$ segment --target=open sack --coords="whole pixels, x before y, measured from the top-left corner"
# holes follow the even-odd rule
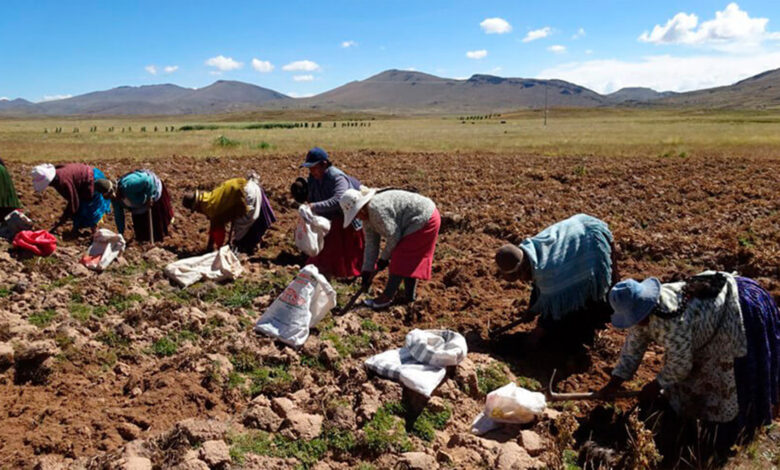
[[[390,350],[371,357],[364,362],[367,368],[382,376],[399,382],[408,388],[429,397],[439,384],[444,380],[446,373],[446,367],[458,365],[466,356],[468,350],[465,338],[459,333],[448,330],[426,330],[414,329],[406,335],[404,348]]]
[[[183,259],[169,264],[165,268],[165,274],[182,287],[187,287],[201,280],[211,280],[217,282],[236,279],[243,273],[243,269],[237,256],[231,251],[229,245],[224,245],[217,251],[205,255]]]
[[[330,229],[330,221],[323,217],[314,215],[308,205],[302,205],[299,209],[299,218],[295,233],[295,241],[297,248],[307,255],[312,257],[318,255],[324,247],[324,239]]]
[[[256,333],[261,333],[274,337],[287,344],[296,347],[303,345],[309,336],[309,329],[319,323],[330,310],[337,305],[337,293],[327,280],[314,265],[307,265],[300,271],[296,277],[268,308],[257,322],[254,329]]]
[[[541,416],[546,407],[546,399],[544,394],[530,391],[513,383],[510,383],[491,392],[487,396],[484,411],[478,415],[472,424],[472,433],[480,435],[498,427],[500,423],[508,423],[523,424],[531,422]]]
[[[124,251],[126,244],[124,237],[107,229],[98,229],[93,236],[93,241],[85,255],[81,258],[80,262],[88,268],[98,271],[103,271]]]

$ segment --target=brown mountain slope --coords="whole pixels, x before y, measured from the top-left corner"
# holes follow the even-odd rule
[[[780,69],[774,69],[738,82],[732,85],[683,93],[655,101],[654,104],[664,106],[710,108],[765,109],[780,108]]]
[[[395,111],[456,112],[473,112],[545,107],[545,87],[549,107],[593,107],[603,105],[606,101],[604,97],[586,88],[560,80],[544,80],[500,77],[487,75],[475,75],[466,80],[443,78],[419,72],[395,70],[389,70],[364,80],[352,82],[311,98],[300,100],[298,104],[307,107]]]

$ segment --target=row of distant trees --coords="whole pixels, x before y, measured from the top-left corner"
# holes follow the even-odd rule
[[[157,132],[193,131],[196,130],[214,130],[224,128],[245,129],[308,128],[323,128],[323,122],[296,122],[292,123],[284,122],[270,122],[268,123],[255,123],[237,126],[209,124],[185,125],[179,127],[171,126],[165,126],[161,127],[155,126],[148,131]],[[365,121],[341,121],[339,122],[332,122],[332,128],[340,127],[344,128],[349,127],[371,127],[371,122]],[[119,128],[112,126],[106,128],[106,132],[133,132],[133,126]],[[57,134],[63,133],[63,127],[56,127],[50,132]],[[98,126],[92,126],[88,128],[90,133],[95,133],[99,131]],[[73,127],[71,133],[80,133],[80,127]],[[140,132],[147,132],[147,126],[140,126]],[[49,128],[44,128],[44,134],[50,133]]]

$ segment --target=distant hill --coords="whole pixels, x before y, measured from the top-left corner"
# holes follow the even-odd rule
[[[589,107],[600,106],[605,103],[604,97],[586,88],[560,80],[546,80],[498,77],[489,75],[474,75],[468,79],[450,79],[414,71],[388,70],[364,80],[351,82],[337,88],[310,98],[299,100],[302,106],[321,108],[403,111],[413,110],[433,112],[471,112],[505,110],[523,108],[539,108],[544,106],[546,87],[548,104],[551,107]]]
[[[33,103],[22,99],[0,100],[0,115],[176,115],[221,113],[267,109],[317,109],[339,111],[434,113],[478,113],[524,109],[539,109],[547,105],[551,107],[589,108],[611,106],[633,106],[753,109],[780,108],[780,69],[766,72],[728,86],[682,93],[662,92],[640,87],[624,88],[608,95],[602,95],[584,87],[566,81],[500,77],[489,75],[474,75],[467,79],[452,79],[414,71],[388,70],[363,80],[354,81],[312,97],[295,99],[272,90],[242,82],[221,80],[203,88],[193,89],[167,84],[134,87],[126,86],[89,93],[61,100]]]
[[[65,99],[34,104],[32,103],[2,106],[4,102],[0,102],[0,111],[19,111],[25,113],[52,115],[119,115],[152,114],[165,115],[218,113],[255,108],[276,101],[292,100],[291,98],[278,92],[254,85],[236,81],[220,81],[199,89],[190,89],[171,84],[153,85],[136,87],[124,86],[108,90],[89,93]],[[18,99],[8,103],[16,103]]]
[[[754,76],[738,82],[732,85],[701,90],[678,94],[655,102],[658,105],[678,107],[715,108],[734,108],[751,109],[780,108],[780,69],[775,69]]]
[[[671,96],[677,95],[677,93],[668,91],[664,92],[658,92],[650,88],[638,87],[626,87],[605,96],[611,104],[619,104],[633,102],[648,102]]]
[[[12,100],[5,100],[7,99],[0,100],[0,112],[7,111],[28,111],[35,108],[35,104],[29,101],[19,98]]]

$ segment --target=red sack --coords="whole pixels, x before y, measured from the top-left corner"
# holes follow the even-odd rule
[[[16,234],[13,240],[13,246],[33,253],[38,256],[48,256],[55,252],[57,244],[56,238],[46,230],[41,230],[37,231],[22,231]]]

